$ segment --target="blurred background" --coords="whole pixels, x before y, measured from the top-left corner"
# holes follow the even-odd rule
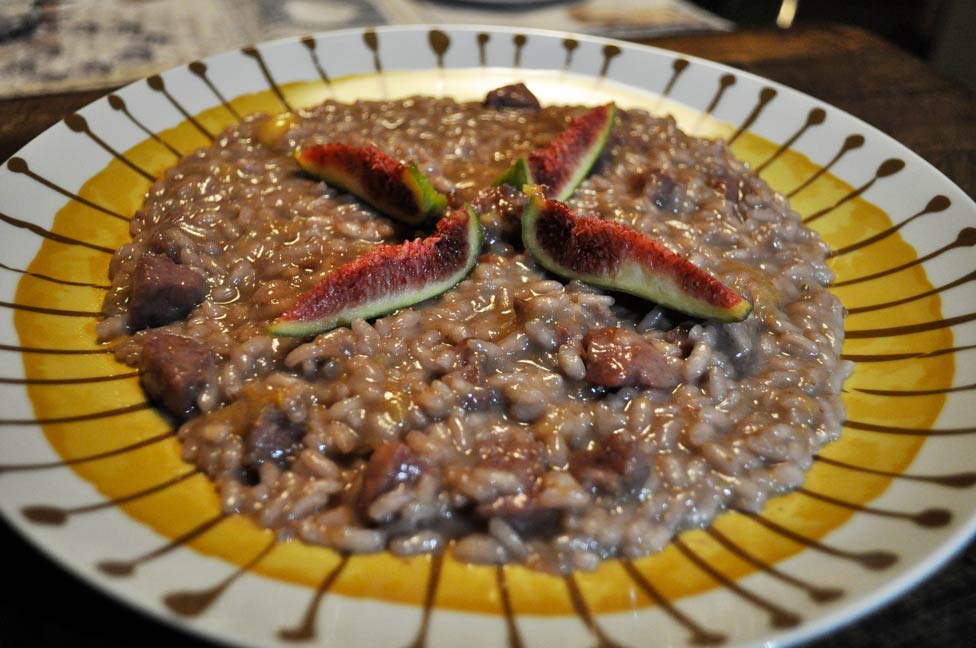
[[[594,0],[0,0],[0,98],[115,86],[206,55],[270,39],[334,29],[369,25],[421,23],[430,24],[468,23],[558,29],[636,39],[668,35],[758,27],[788,30],[823,22],[851,24],[866,28],[930,63],[947,76],[976,88],[976,47],[971,36],[976,30],[976,0]]]
[[[826,22],[855,25],[879,35],[933,65],[945,74],[976,89],[976,0],[769,0],[695,0],[695,4],[730,20],[742,27],[775,25],[785,29]]]

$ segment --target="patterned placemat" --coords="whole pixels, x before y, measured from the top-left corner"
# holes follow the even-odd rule
[[[478,3],[415,0],[64,0],[57,2],[36,0],[5,0],[0,6],[0,96],[7,97],[116,86],[204,56],[271,39],[349,27],[390,24],[438,24],[461,23],[539,27],[621,37],[644,37],[679,32],[729,29],[731,24],[683,0],[588,0],[580,2],[526,2],[519,0],[484,0]]]

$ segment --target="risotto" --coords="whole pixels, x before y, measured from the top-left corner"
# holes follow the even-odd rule
[[[538,106],[531,94],[502,92],[481,103],[419,97],[384,102],[328,103],[285,116],[254,115],[222,132],[211,145],[183,158],[154,184],[131,224],[132,240],[115,253],[99,334],[121,360],[140,369],[146,391],[178,420],[184,458],[212,478],[226,512],[245,514],[280,536],[352,552],[390,551],[401,556],[450,549],[461,560],[482,563],[519,562],[556,573],[595,568],[604,558],[641,556],[661,549],[682,529],[706,526],[724,509],[759,510],[769,496],[799,487],[817,449],[838,437],[844,415],[839,394],[850,365],[839,358],[845,311],[825,287],[833,277],[825,264],[826,246],[781,197],[731,154],[725,143],[687,136],[668,118],[622,109],[598,165],[567,202],[577,213],[620,222],[659,240],[754,302],[754,312],[743,322],[723,323],[693,319],[648,302],[550,276],[521,248],[519,219],[526,197],[515,189],[490,185],[515,159],[550,142],[584,106]],[[381,244],[424,234],[386,218],[354,197],[302,173],[291,154],[297,145],[336,142],[374,146],[423,170],[455,208],[469,202],[482,222],[486,239],[479,262],[465,280],[439,297],[370,321],[360,320],[309,339],[275,338],[266,327],[328,273]]]

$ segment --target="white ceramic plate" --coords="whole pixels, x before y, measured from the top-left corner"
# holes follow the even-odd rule
[[[0,506],[13,525],[67,568],[143,610],[202,635],[244,645],[289,645],[314,638],[316,645],[537,646],[756,645],[804,640],[879,605],[932,571],[969,538],[976,524],[970,458],[976,450],[972,425],[976,286],[963,280],[973,269],[976,205],[922,159],[873,128],[809,97],[739,71],[665,51],[583,36],[477,27],[409,27],[332,33],[219,55],[129,86],[53,126],[0,169],[0,403]],[[844,353],[858,364],[845,396],[850,419],[841,440],[823,451],[801,492],[772,500],[759,517],[725,514],[711,531],[691,531],[659,555],[631,563],[610,561],[594,573],[561,579],[512,568],[477,567],[427,557],[406,561],[385,555],[342,558],[324,549],[277,543],[245,520],[221,516],[208,481],[183,464],[168,424],[146,406],[134,375],[97,348],[93,331],[111,251],[126,239],[126,222],[154,176],[244,113],[305,105],[333,95],[343,100],[422,93],[470,98],[515,79],[526,81],[544,102],[617,103],[675,114],[682,128],[700,135],[723,136],[807,217],[835,249],[836,291],[851,311]]]

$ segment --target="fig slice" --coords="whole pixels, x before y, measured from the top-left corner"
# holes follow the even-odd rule
[[[470,208],[458,210],[438,221],[435,232],[430,236],[396,245],[383,245],[328,274],[315,286],[299,297],[297,303],[269,326],[268,333],[278,336],[301,337],[314,335],[342,325],[348,325],[355,319],[376,317],[439,295],[461,281],[476,264],[482,245],[482,229],[478,217]]]
[[[339,143],[327,143],[298,148],[294,154],[295,159],[305,172],[343,190],[350,192],[392,218],[406,223],[415,225],[443,212],[447,204],[447,197],[434,189],[429,180],[414,164],[406,165],[370,144],[360,147]]]
[[[506,184],[519,188],[527,184],[545,186],[547,198],[566,200],[587,175],[599,157],[612,131],[617,108],[611,103],[593,109],[583,115],[573,118],[568,128],[555,137],[545,148],[538,149],[519,159],[496,180],[495,186]]]
[[[752,311],[752,304],[713,276],[667,248],[658,241],[616,222],[578,216],[565,204],[555,200],[547,200],[539,186],[527,186],[523,189],[529,198],[522,215],[522,233],[524,246],[542,266],[559,276],[580,280],[589,284],[635,295],[689,315],[723,321],[741,321]]]

